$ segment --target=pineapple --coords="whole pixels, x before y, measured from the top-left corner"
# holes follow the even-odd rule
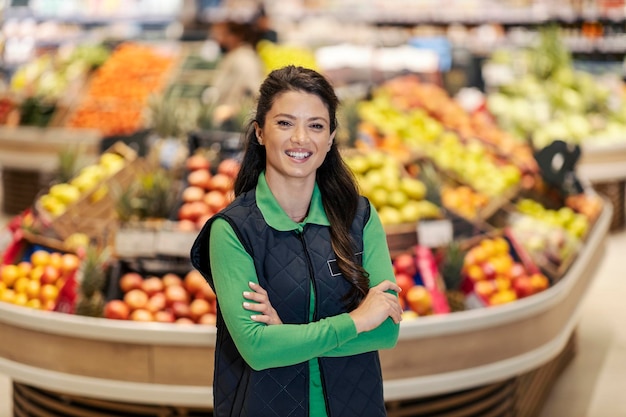
[[[420,178],[426,187],[426,194],[425,199],[433,203],[439,207],[442,207],[441,198],[441,188],[442,186],[440,177],[433,165],[429,163],[423,165],[421,172]]]
[[[462,249],[458,241],[452,241],[445,249],[440,269],[440,273],[444,281],[446,290],[445,292],[450,308],[452,312],[465,310],[465,297],[460,288],[462,280],[462,269],[466,251]]]
[[[80,315],[94,317],[102,317],[105,303],[104,296],[102,292],[105,284],[106,276],[106,264],[108,257],[108,253],[98,251],[94,246],[88,246],[85,254],[85,258],[82,264],[78,278],[79,288],[75,314]]]

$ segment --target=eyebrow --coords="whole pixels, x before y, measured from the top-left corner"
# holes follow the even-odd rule
[[[292,115],[284,113],[278,113],[280,114],[276,114],[273,118],[277,118],[282,117],[294,120],[296,119],[296,117]],[[310,122],[313,121],[320,121],[320,120],[326,123],[329,123],[328,120],[323,117],[319,116],[315,116],[308,119],[306,120]]]

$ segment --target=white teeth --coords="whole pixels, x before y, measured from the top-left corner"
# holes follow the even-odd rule
[[[310,156],[312,154],[309,152],[286,152],[287,155],[295,159],[304,159]]]

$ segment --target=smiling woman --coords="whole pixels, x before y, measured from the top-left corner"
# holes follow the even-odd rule
[[[401,311],[385,233],[376,211],[366,199],[358,194],[354,178],[341,157],[334,141],[337,127],[336,112],[339,103],[331,84],[319,73],[302,67],[288,66],[271,72],[261,86],[255,117],[248,126],[243,160],[235,185],[236,200],[208,221],[198,236],[191,252],[192,262],[214,289],[218,300],[217,334],[214,381],[214,416],[240,415],[341,416],[386,416],[378,350],[392,348],[397,342]]]

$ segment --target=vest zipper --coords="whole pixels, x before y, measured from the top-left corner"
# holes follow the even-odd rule
[[[306,258],[308,270],[312,288],[315,298],[315,307],[313,317],[313,321],[318,321],[318,310],[317,306],[318,302],[317,291],[314,278],[314,272],[312,266],[312,262],[310,258],[307,245],[303,235],[304,231],[298,231],[297,234],[302,244]],[[323,394],[325,399],[328,398],[326,386],[325,382],[324,371],[321,362],[319,358],[317,358],[318,365]],[[329,407],[328,401],[325,401],[325,407],[327,416],[330,417],[333,416]]]

